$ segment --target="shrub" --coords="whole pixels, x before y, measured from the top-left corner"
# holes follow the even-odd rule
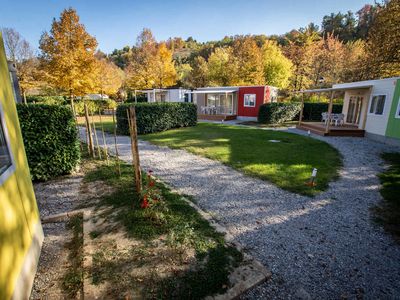
[[[268,103],[260,106],[259,111],[258,118],[258,122],[262,123],[273,124],[280,124],[289,121],[293,120],[300,111],[301,107],[301,103]]]
[[[105,109],[112,109],[116,108],[117,104],[115,100],[109,99],[106,99],[102,100],[75,100],[74,103],[75,113],[80,116],[84,116],[84,103],[86,103],[88,107],[89,112],[91,113],[98,114],[99,110],[102,111]]]
[[[304,103],[303,117],[302,121],[321,121],[321,114],[328,111],[328,108],[329,104],[327,103]],[[341,113],[342,111],[343,105],[341,104],[333,104],[332,111],[334,113]],[[297,116],[297,120],[298,118],[300,116]]]
[[[66,99],[62,96],[51,96],[33,95],[29,95],[31,96],[26,96],[27,103],[43,104],[54,105],[63,105],[68,103],[68,100]]]
[[[68,106],[37,104],[18,104],[17,107],[24,143],[31,174],[32,180],[47,180],[56,176],[70,173],[78,165],[80,158],[80,152],[75,121],[72,111]]]
[[[127,109],[131,106],[136,107],[137,125],[138,134],[144,134],[163,131],[173,128],[185,127],[190,126],[195,126],[197,122],[197,109],[195,105],[191,103],[138,103],[134,104],[122,104],[118,106],[116,114],[117,118],[117,130],[119,134],[129,135],[129,131],[127,119]]]

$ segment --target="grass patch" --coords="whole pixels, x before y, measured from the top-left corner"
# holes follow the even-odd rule
[[[62,286],[68,297],[72,299],[77,297],[79,293],[82,293],[83,285],[83,256],[84,258],[83,249],[83,214],[79,214],[70,218],[67,224],[67,228],[72,231],[72,236],[71,240],[67,243],[67,247],[69,250],[69,267],[67,273],[63,277]]]
[[[114,125],[112,116],[104,116],[106,115],[102,116],[102,122],[104,129],[105,132],[113,134],[114,132]],[[94,117],[93,115],[93,120],[97,130],[101,130],[100,116],[96,115]],[[85,117],[78,117],[77,119],[78,125],[85,126]],[[92,119],[92,117],[90,117],[91,121]]]
[[[394,235],[397,240],[400,241],[400,199],[399,195],[400,187],[400,153],[384,153],[382,157],[389,166],[387,170],[378,175],[382,186],[380,191],[384,201],[374,209],[376,220],[383,225],[386,230]]]
[[[264,130],[239,126],[234,126],[206,123],[200,123],[195,127],[177,129],[154,134],[142,135],[141,138],[156,144],[177,149],[184,149],[192,153],[220,161],[249,175],[270,181],[283,189],[308,196],[312,196],[327,189],[330,182],[338,177],[338,171],[341,166],[341,158],[339,152],[327,143],[307,137],[289,133],[270,130]],[[313,168],[318,168],[317,187],[311,188],[304,184],[309,180]],[[281,142],[273,143],[268,140],[278,140]]]
[[[121,178],[116,175],[114,163],[108,166],[103,162],[97,161],[98,166],[94,169],[88,171],[85,177],[86,183],[101,180],[106,184],[112,186],[113,193],[102,197],[98,205],[98,209],[112,208],[104,210],[110,213],[101,217],[111,219],[122,226],[128,238],[136,243],[134,247],[122,250],[118,248],[117,243],[101,247],[93,256],[92,282],[97,285],[109,283],[109,297],[136,297],[148,299],[160,298],[165,299],[201,299],[209,295],[224,292],[229,286],[229,274],[242,260],[242,254],[232,246],[226,244],[223,234],[219,233],[192,207],[179,195],[170,191],[164,184],[156,181],[156,186],[161,192],[163,200],[161,204],[146,210],[140,207],[139,195],[135,191],[132,165],[121,163]],[[101,233],[97,231],[90,235],[97,240],[101,238]],[[186,259],[188,253],[192,253],[191,260]],[[147,177],[143,175],[143,183],[146,184]],[[132,270],[137,270],[127,272],[127,266]]]

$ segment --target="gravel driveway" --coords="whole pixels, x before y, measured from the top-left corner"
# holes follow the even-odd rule
[[[199,206],[211,213],[255,257],[273,272],[273,279],[245,294],[242,299],[256,299],[321,298],[328,299],[348,298],[387,299],[400,298],[400,246],[388,235],[371,221],[370,208],[380,201],[379,184],[376,174],[382,170],[383,163],[379,156],[380,152],[392,149],[364,138],[332,138],[313,136],[331,144],[341,152],[344,164],[338,181],[331,183],[329,190],[313,198],[298,195],[283,190],[270,183],[246,176],[218,162],[190,154],[185,151],[156,146],[142,140],[139,145],[142,168],[153,170],[155,175],[174,187],[180,192],[194,196]],[[118,139],[119,151],[124,160],[131,161],[130,138],[121,135]],[[109,146],[113,144],[113,137],[108,135],[106,139]]]

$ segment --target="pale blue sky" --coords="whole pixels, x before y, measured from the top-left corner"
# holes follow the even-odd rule
[[[133,45],[139,32],[145,27],[150,28],[158,40],[164,40],[172,36],[180,36],[184,38],[192,36],[199,41],[215,40],[220,39],[227,35],[244,34],[282,34],[294,28],[303,27],[311,22],[320,25],[323,16],[332,12],[345,12],[349,10],[355,12],[367,3],[373,3],[373,0],[257,0],[247,0],[227,1],[217,0],[185,1],[173,0],[169,1],[153,0],[146,1],[126,0],[121,1],[115,0],[70,0],[66,1],[48,0],[0,0],[0,27],[13,27],[23,35],[34,47],[38,47],[38,41],[43,31],[50,29],[51,23],[54,17],[58,18],[62,10],[70,6],[77,10],[88,32],[97,38],[100,49],[108,53],[115,48],[121,48],[126,45]]]

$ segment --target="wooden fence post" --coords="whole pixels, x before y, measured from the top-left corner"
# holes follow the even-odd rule
[[[99,108],[99,115],[101,127],[102,133],[103,143],[106,159],[108,167],[109,165],[109,161],[107,145],[106,139],[105,137],[104,126],[102,120],[101,111]]]
[[[138,146],[137,135],[137,131],[136,116],[135,107],[130,107],[128,111],[128,116],[129,116],[128,120],[130,132],[131,142],[132,158],[132,162],[134,169],[135,173],[135,177],[136,189],[137,193],[140,194],[142,189],[142,182],[140,164]]]
[[[100,146],[99,145],[97,133],[96,127],[95,125],[95,121],[93,120],[94,116],[93,115],[93,111],[91,117],[94,132],[95,140],[96,142],[98,155],[100,160],[102,159]]]
[[[120,164],[119,160],[119,156],[117,143],[117,139],[116,128],[117,130],[115,119],[115,115],[116,111],[114,109],[113,111],[113,116],[114,134],[114,140],[115,148],[117,163],[117,171],[119,176],[121,176]]]
[[[89,147],[89,153],[91,157],[94,157],[94,147],[92,133],[91,126],[89,118],[88,108],[86,103],[85,102],[84,107],[85,113],[86,127],[88,135]]]

